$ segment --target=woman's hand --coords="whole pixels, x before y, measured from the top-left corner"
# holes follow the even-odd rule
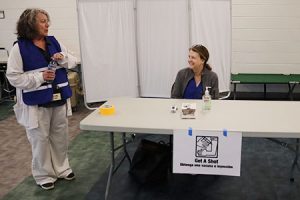
[[[55,78],[55,70],[46,70],[44,71],[43,72],[43,79],[46,81],[53,81]]]
[[[64,59],[64,55],[61,53],[55,53],[51,58],[56,61],[59,61]]]

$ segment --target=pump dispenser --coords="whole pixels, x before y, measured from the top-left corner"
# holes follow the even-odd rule
[[[203,110],[210,110],[211,108],[211,94],[210,96],[209,91],[208,89],[212,87],[206,87],[205,92],[202,99],[203,99]]]

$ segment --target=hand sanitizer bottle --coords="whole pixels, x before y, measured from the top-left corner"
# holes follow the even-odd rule
[[[211,87],[206,87],[205,94],[204,93],[202,100],[203,98],[203,110],[210,110],[211,108],[211,95],[209,94],[209,90],[207,90]]]

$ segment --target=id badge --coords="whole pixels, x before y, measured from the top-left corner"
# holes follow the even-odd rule
[[[59,93],[55,93],[54,92],[52,101],[56,101],[61,100],[61,94]]]

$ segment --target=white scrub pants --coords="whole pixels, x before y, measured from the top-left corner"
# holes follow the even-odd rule
[[[26,130],[28,139],[31,145],[32,149],[32,173],[35,180],[38,185],[50,182],[55,182],[59,178],[63,178],[67,176],[72,171],[70,167],[67,154],[68,146],[68,121],[66,111],[66,105],[62,105],[62,106],[46,108],[44,107],[38,107],[38,128]]]

